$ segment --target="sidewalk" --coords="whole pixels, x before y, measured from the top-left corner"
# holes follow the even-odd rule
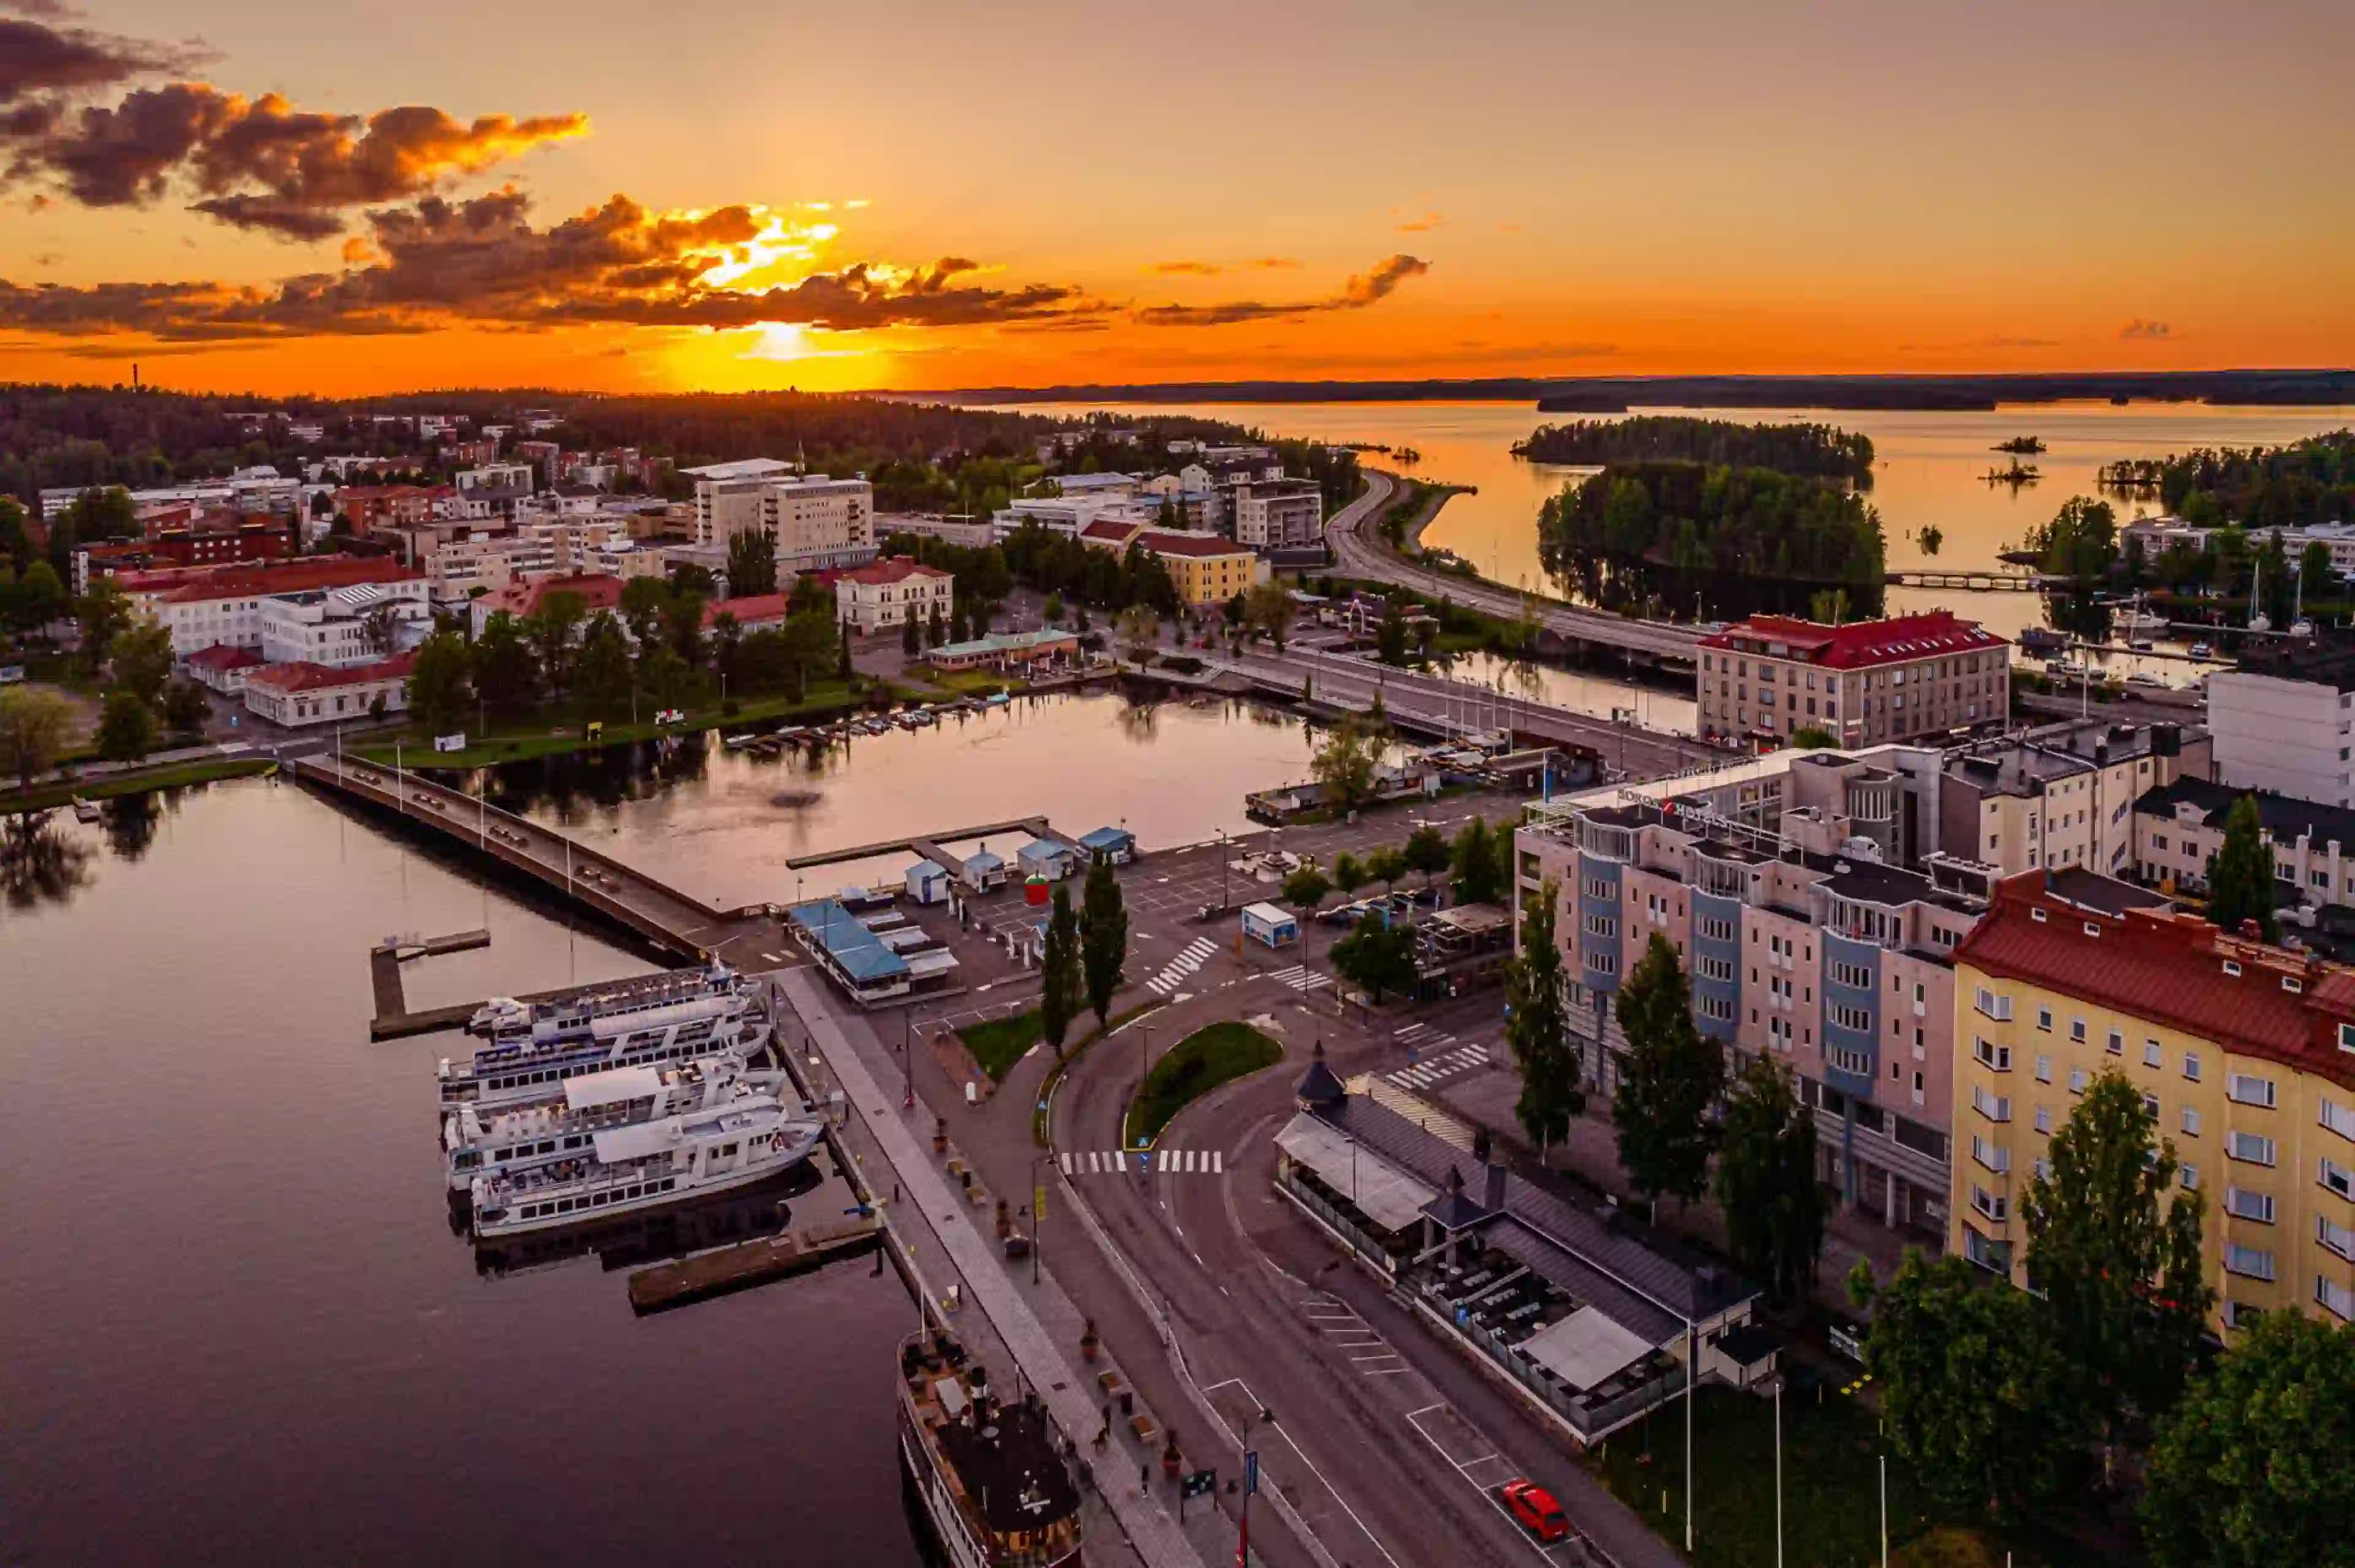
[[[1205,1506],[1187,1522],[1207,1527],[1200,1532],[1180,1527],[1164,1508],[1150,1477],[1157,1472],[1158,1446],[1146,1455],[1124,1434],[1106,1450],[1090,1449],[1103,1421],[1092,1376],[1075,1369],[1060,1347],[1077,1344],[1085,1319],[1048,1276],[1035,1287],[1008,1271],[1000,1248],[975,1227],[969,1197],[948,1182],[929,1149],[931,1114],[921,1106],[907,1112],[879,1085],[870,1062],[879,1069],[892,1059],[863,1017],[837,1015],[814,971],[802,967],[779,975],[776,986],[802,1021],[810,1041],[889,1163],[905,1197],[891,1212],[895,1224],[920,1219],[940,1246],[935,1283],[943,1262],[959,1277],[964,1298],[985,1317],[1030,1386],[1038,1391],[1062,1433],[1091,1463],[1100,1494],[1147,1568],[1220,1568],[1232,1554],[1218,1510]],[[1123,1466],[1139,1465],[1144,1484],[1129,1481]]]

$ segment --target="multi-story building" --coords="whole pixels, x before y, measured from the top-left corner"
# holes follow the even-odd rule
[[[513,459],[532,468],[538,480],[552,484],[559,478],[558,468],[562,453],[559,443],[541,440],[520,440],[512,443],[509,450]]]
[[[837,620],[863,635],[898,629],[910,621],[924,624],[936,614],[945,622],[952,611],[954,575],[946,571],[901,557],[894,557],[838,573],[835,578]]]
[[[247,671],[241,690],[247,711],[279,725],[293,728],[369,718],[377,713],[379,702],[385,714],[407,710],[408,680],[414,665],[414,654],[405,653],[378,662],[338,667],[305,663],[270,665]]]
[[[124,490],[133,503],[139,507],[191,505],[208,510],[226,510],[242,514],[293,515],[301,510],[303,480],[281,476],[273,466],[259,465],[234,471],[228,478],[166,487]],[[41,520],[52,523],[85,493],[84,486],[46,487],[38,492]]]
[[[1236,541],[1261,550],[1316,544],[1321,538],[1324,519],[1322,488],[1311,479],[1246,482],[1228,487],[1228,514],[1232,519],[1232,535]]]
[[[77,549],[73,558],[72,592],[86,593],[91,581],[124,573],[172,567],[207,567],[279,560],[292,549],[293,539],[287,518],[216,516],[154,527],[142,539],[107,542]]]
[[[1192,606],[1221,605],[1265,579],[1263,566],[1252,549],[1217,536],[1152,528],[1140,529],[1132,541],[1160,560],[1169,573],[1182,603]]]
[[[2283,673],[2221,672],[2209,677],[2207,720],[2212,735],[2217,780],[2241,789],[2260,790],[2336,806],[2355,807],[2355,661],[2338,660],[2299,671],[2284,665]]]
[[[349,532],[359,538],[432,521],[443,494],[440,487],[405,485],[346,485],[334,492],[334,502]]]
[[[312,664],[337,669],[375,663],[401,651],[414,638],[420,638],[429,616],[425,581],[414,578],[389,583],[363,583],[273,595],[261,600],[258,613],[261,633],[261,656],[267,664]]]
[[[548,595],[558,592],[570,593],[579,600],[584,613],[575,636],[584,634],[590,622],[601,612],[618,612],[624,583],[621,578],[603,575],[566,575],[521,580],[472,600],[469,605],[473,635],[479,638],[494,615],[504,612],[521,621],[536,613]]]
[[[365,584],[381,584],[422,604],[426,587],[421,575],[387,558],[313,557],[267,565],[127,572],[116,579],[134,610],[171,631],[175,656],[183,658],[203,648],[218,645],[263,650],[263,605],[272,597]]]
[[[2295,923],[2310,923],[2297,910],[2355,906],[2355,810],[2186,777],[2152,790],[2134,803],[2135,869],[2137,879],[2163,889],[2205,895],[2208,859],[2221,847],[2230,810],[2243,797],[2253,797],[2274,856],[2276,900]]]
[[[794,474],[792,464],[764,458],[682,471],[697,479],[695,539],[697,543],[723,546],[738,534],[764,530],[774,542],[780,573],[862,565],[875,557],[873,487],[867,479]]]
[[[983,549],[998,540],[994,524],[986,517],[970,514],[878,514],[875,524],[879,540],[888,540],[891,535],[902,533],[934,539],[965,549]]]
[[[2218,1300],[2213,1324],[2229,1331],[2264,1312],[2299,1308],[2337,1322],[2355,1320],[2355,971],[2223,934],[2198,917],[2158,909],[2116,910],[2086,901],[2041,870],[2001,882],[1991,910],[1955,954],[1957,1143],[1951,1205],[1952,1250],[2024,1285],[2027,1235],[2020,1199],[2047,1165],[2049,1142],[2096,1074],[2115,1070],[2135,1084],[2180,1161],[2179,1187],[2205,1194],[2204,1274]]]
[[[1831,626],[1784,616],[1755,616],[1700,640],[1699,724],[1704,736],[1784,744],[1802,730],[1821,729],[1843,748],[1934,737],[2007,719],[2009,711],[2008,642],[1976,624],[1942,611]]]
[[[2136,874],[2136,801],[2148,792],[2185,777],[2204,777],[2211,765],[2207,731],[2167,723],[2141,725],[2104,721],[2072,721],[1963,748],[1946,754],[1939,795],[1939,846],[1952,854],[1997,867],[2006,876],[2041,867],[2083,867],[2111,877]]]

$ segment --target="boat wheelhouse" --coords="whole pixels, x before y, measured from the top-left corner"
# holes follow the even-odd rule
[[[822,1122],[790,1110],[774,1097],[755,1097],[695,1114],[609,1128],[591,1135],[591,1147],[569,1159],[520,1171],[477,1175],[471,1185],[474,1235],[486,1239],[573,1224],[581,1221],[667,1204],[753,1184],[806,1159],[824,1135]]]
[[[472,1102],[492,1106],[546,1097],[551,1086],[575,1077],[622,1068],[674,1064],[706,1057],[733,1057],[739,1066],[767,1046],[772,1026],[748,996],[730,991],[649,1008],[605,1014],[589,1019],[584,1032],[549,1040],[514,1037],[478,1048],[465,1063],[444,1059],[438,1067],[441,1103],[446,1107]]]
[[[1080,1499],[1044,1407],[1034,1392],[1014,1404],[999,1400],[980,1363],[970,1361],[958,1339],[943,1331],[918,1333],[901,1346],[899,1434],[904,1460],[943,1552],[955,1568],[1049,1568],[1079,1563],[1081,1548]]]
[[[539,1097],[500,1107],[468,1102],[453,1109],[444,1116],[443,1139],[448,1182],[453,1192],[469,1192],[474,1176],[531,1168],[572,1157],[590,1147],[594,1133],[607,1128],[689,1114],[758,1095],[782,1098],[783,1073],[746,1073],[740,1058],[721,1055],[664,1067],[641,1065],[581,1074],[565,1080]]]

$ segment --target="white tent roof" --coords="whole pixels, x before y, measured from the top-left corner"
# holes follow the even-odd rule
[[[1595,1389],[1621,1371],[1643,1359],[1655,1348],[1593,1306],[1587,1306],[1528,1339],[1516,1347],[1521,1353],[1555,1373],[1569,1386],[1581,1390]]]
[[[1292,913],[1274,904],[1266,902],[1254,902],[1244,909],[1243,912],[1271,925],[1296,924],[1296,918]]]
[[[1423,1206],[1434,1197],[1433,1191],[1369,1150],[1318,1118],[1301,1112],[1275,1138],[1285,1155],[1314,1171],[1328,1189],[1349,1199],[1355,1207],[1384,1229],[1397,1233],[1412,1229]]]
[[[660,1080],[655,1069],[649,1066],[634,1066],[575,1076],[564,1083],[568,1107],[576,1110],[600,1107],[655,1096],[660,1090]]]

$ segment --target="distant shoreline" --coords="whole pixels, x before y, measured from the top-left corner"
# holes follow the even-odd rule
[[[2214,406],[2299,408],[2355,404],[2355,368],[1926,376],[1684,376],[1611,378],[1491,378],[1465,379],[1172,382],[877,391],[871,395],[901,400],[973,405],[1055,402],[1167,403],[1336,403],[1447,400],[1543,403],[1560,411],[1617,411],[1625,408],[1805,408],[1850,411],[1985,411],[1999,405],[2083,401],[2198,403]]]

